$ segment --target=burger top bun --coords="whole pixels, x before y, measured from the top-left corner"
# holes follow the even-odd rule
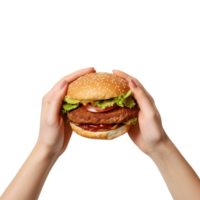
[[[69,85],[68,89],[67,96],[72,99],[90,101],[108,99],[119,96],[121,94],[125,94],[129,91],[129,87],[126,81],[120,77],[117,76],[113,74],[101,72],[99,73],[91,73],[81,77],[76,80],[70,84]]]
[[[132,125],[123,125],[116,129],[107,131],[98,132],[94,132],[88,131],[83,129],[78,126],[77,126],[71,122],[70,121],[70,125],[73,130],[73,131],[82,136],[87,138],[96,139],[103,139],[110,140],[120,136],[124,134],[129,131],[129,130],[131,126]]]

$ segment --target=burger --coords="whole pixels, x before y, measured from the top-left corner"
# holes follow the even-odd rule
[[[74,132],[84,137],[95,139],[107,139],[109,140],[120,136],[127,132],[130,129],[131,125],[135,125],[137,122],[138,106],[132,95],[132,93],[128,85],[127,81],[113,74],[107,73],[91,73],[81,77],[77,79],[73,82],[69,84],[67,94],[63,100],[62,113],[67,116],[67,120]]]

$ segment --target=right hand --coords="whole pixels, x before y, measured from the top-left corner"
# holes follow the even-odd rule
[[[155,105],[154,101],[150,94],[149,94],[138,80],[131,76],[121,71],[117,70],[113,70],[114,74],[121,77],[127,81],[133,94],[133,96],[136,100],[138,104],[139,108],[138,118],[138,122],[137,124],[132,126],[128,133],[133,142],[138,146],[138,148],[146,154],[150,156],[155,152],[157,152],[161,153],[162,149],[163,144],[168,140],[168,137],[164,130],[162,126],[161,117],[158,110]]]

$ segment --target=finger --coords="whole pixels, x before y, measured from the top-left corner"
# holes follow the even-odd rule
[[[118,76],[119,76],[124,79],[129,83],[132,78],[133,80],[136,84],[139,87],[144,91],[151,103],[154,106],[155,110],[157,106],[156,99],[154,96],[147,88],[144,84],[139,78],[132,75],[122,70],[118,69],[112,69],[112,73]]]
[[[65,75],[61,78],[60,78],[56,84],[52,86],[51,92],[48,97],[47,101],[49,101],[50,103],[52,96],[53,96],[55,91],[57,91],[64,80],[65,80],[69,83],[70,83],[76,80],[76,79],[89,73],[94,73],[97,71],[92,67],[88,67],[80,69],[73,71],[75,72],[69,73],[66,75]]]
[[[83,76],[89,73],[95,73],[96,71],[95,66],[90,66],[92,67],[87,67],[80,69],[76,69],[75,71],[71,72],[70,72],[67,74],[61,77],[51,85],[51,88],[45,93],[48,93],[51,89],[54,93],[58,89],[64,80],[65,80],[69,83],[74,81],[81,76]]]
[[[85,75],[89,73],[93,73],[97,71],[93,68],[95,67],[88,67],[90,68],[86,68],[78,70],[64,77],[63,79],[66,79],[68,82],[69,83],[75,80],[81,76]]]
[[[135,81],[137,85],[142,89],[143,89],[149,98],[151,102],[154,102],[153,98],[151,96],[140,82],[135,78],[129,75],[122,71],[118,70],[113,70],[113,73],[118,76],[122,77],[124,79],[128,82],[132,79],[134,80],[134,83]]]
[[[138,104],[141,111],[142,111],[142,115],[147,116],[145,117],[150,117],[154,115],[155,111],[155,110],[146,94],[134,81],[132,78],[129,82],[129,85],[132,92],[133,96],[136,100]]]
[[[43,112],[45,114],[48,108],[48,104],[51,102],[52,96],[56,93],[54,92],[58,91],[60,86],[65,79],[69,83],[74,81],[81,76],[83,76],[89,73],[95,73],[96,71],[97,70],[93,67],[85,67],[87,68],[78,69],[73,72],[67,74],[62,77],[53,84],[52,85],[47,91],[43,96],[42,94],[41,101],[41,108],[42,106],[41,112],[41,116]],[[43,105],[44,103],[44,107]],[[63,98],[64,100],[64,97]]]
[[[68,86],[68,84],[66,80],[64,80],[57,91],[54,94],[48,107],[47,114],[47,120],[49,125],[55,125],[61,121],[59,121],[60,117],[60,110],[62,105],[62,101],[64,98],[66,94]]]

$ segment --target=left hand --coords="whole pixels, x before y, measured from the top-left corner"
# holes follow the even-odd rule
[[[71,74],[66,76],[59,81],[57,83],[43,98],[42,102],[42,106],[40,126],[40,130],[38,140],[36,146],[39,146],[41,150],[48,154],[48,155],[52,155],[58,157],[64,152],[67,146],[71,136],[72,132],[70,125],[65,123],[65,117],[61,116],[60,113],[62,104],[62,100],[63,100],[67,92],[68,85],[69,83],[86,74],[95,72],[94,68],[92,67],[93,68],[88,68],[77,71]]]

